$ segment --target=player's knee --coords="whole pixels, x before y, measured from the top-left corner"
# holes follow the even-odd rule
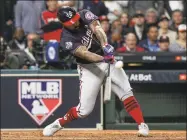
[[[86,110],[80,110],[78,114],[80,118],[85,118],[91,113],[93,109],[88,109]]]
[[[131,89],[127,91],[126,91],[124,96],[121,97],[121,101],[123,101],[132,96],[134,96],[133,93],[132,89]]]

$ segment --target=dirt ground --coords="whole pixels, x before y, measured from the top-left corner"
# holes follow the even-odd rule
[[[120,130],[121,131],[115,130],[106,130],[102,131],[92,130],[87,131],[79,130],[81,131],[75,130],[77,131],[69,130],[63,130],[58,132],[52,137],[44,137],[42,136],[42,132],[43,131],[39,130],[31,131],[1,131],[1,140],[186,140],[186,131],[150,131],[150,136],[146,137],[138,137],[136,131],[132,131]]]

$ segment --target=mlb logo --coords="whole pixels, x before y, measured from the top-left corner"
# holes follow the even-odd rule
[[[62,80],[60,79],[19,79],[18,82],[18,100],[19,104],[34,120],[38,125],[42,125],[45,120],[61,105],[62,101]]]

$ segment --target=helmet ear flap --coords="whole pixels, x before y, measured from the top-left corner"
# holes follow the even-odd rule
[[[57,14],[57,18],[60,20],[58,21],[62,21],[61,16],[62,18],[62,14],[58,11]]]
[[[62,9],[59,9],[57,13],[57,18],[58,16],[59,21],[63,22],[63,19],[64,17]]]

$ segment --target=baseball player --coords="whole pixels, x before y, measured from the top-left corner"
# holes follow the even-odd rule
[[[99,92],[101,86],[107,74],[108,66],[108,62],[110,62],[110,73],[112,81],[112,90],[119,98],[123,103],[126,110],[132,117],[136,121],[139,130],[138,134],[143,136],[147,136],[149,132],[149,128],[144,122],[142,112],[139,105],[137,101],[133,95],[132,89],[129,82],[126,74],[122,68],[120,69],[115,68],[114,63],[114,59],[113,55],[114,51],[113,47],[108,43],[106,35],[103,30],[98,19],[98,17],[88,10],[84,10],[77,12],[73,9],[69,7],[59,9],[57,14],[58,18],[63,25],[64,29],[62,34],[60,43],[64,50],[75,56],[77,63],[80,82],[80,101],[78,105],[72,108],[66,113],[64,117],[58,119],[44,128],[43,133],[44,136],[51,136],[59,130],[63,128],[66,124],[74,120],[87,117],[92,111],[96,102],[96,98]]]

